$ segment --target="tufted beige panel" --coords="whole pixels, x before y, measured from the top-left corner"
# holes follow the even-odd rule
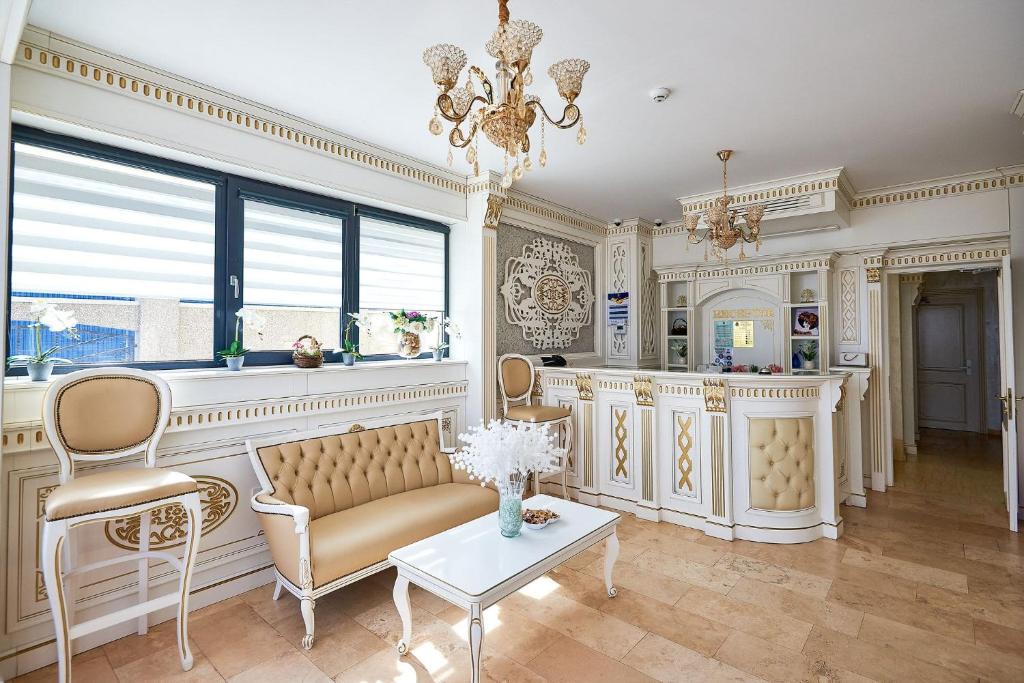
[[[749,456],[751,507],[771,511],[788,511],[812,507],[815,503],[813,434],[813,417],[787,417],[783,418],[749,418]]]
[[[454,480],[449,457],[441,452],[436,420],[422,421],[265,447],[258,450],[259,457],[274,487],[273,496],[282,501],[304,506],[310,510],[311,520],[402,492],[459,481],[458,476]]]

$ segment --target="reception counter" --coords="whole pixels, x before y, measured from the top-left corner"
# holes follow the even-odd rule
[[[843,532],[840,504],[865,505],[860,405],[867,386],[866,371],[841,371],[795,375],[709,374],[653,370],[591,367],[538,369],[534,400],[546,405],[571,407],[575,418],[575,443],[570,454],[569,481],[580,501],[630,511],[645,519],[671,522],[698,529],[717,538],[782,543],[806,542],[820,537],[836,538]]]

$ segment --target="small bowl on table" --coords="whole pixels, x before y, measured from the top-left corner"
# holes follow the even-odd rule
[[[531,529],[541,529],[551,523],[553,523],[559,519],[559,515],[551,510],[545,509],[525,509],[522,514],[524,525]]]

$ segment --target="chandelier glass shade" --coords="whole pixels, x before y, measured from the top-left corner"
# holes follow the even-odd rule
[[[724,262],[727,258],[727,251],[739,242],[740,247],[739,260],[745,260],[744,243],[754,243],[758,251],[761,245],[760,232],[760,224],[766,208],[763,204],[752,204],[745,206],[742,215],[739,209],[729,209],[734,198],[728,194],[727,177],[727,164],[733,152],[732,150],[721,150],[716,154],[723,165],[722,177],[723,189],[722,196],[713,200],[711,204],[703,213],[689,213],[683,215],[683,223],[687,233],[688,243],[693,244],[705,243],[705,262],[709,257],[709,251],[719,260]],[[698,235],[697,227],[702,218],[706,229]]]
[[[565,59],[554,64],[547,70],[564,102],[561,118],[556,119],[549,115],[538,97],[524,91],[533,81],[531,66],[532,52],[544,36],[540,27],[530,21],[510,19],[506,0],[498,0],[499,25],[485,45],[488,54],[496,59],[496,76],[492,82],[478,66],[470,66],[465,82],[459,86],[460,76],[468,61],[465,51],[455,45],[440,44],[427,48],[423,54],[423,61],[430,68],[433,80],[439,91],[428,129],[436,136],[445,133],[442,118],[454,124],[448,135],[449,144],[448,163],[453,161],[452,149],[466,149],[466,160],[474,167],[474,174],[479,174],[478,149],[480,131],[495,146],[503,151],[505,166],[502,184],[506,188],[532,168],[530,130],[539,117],[541,125],[541,147],[537,162],[544,167],[548,161],[544,136],[545,121],[561,129],[570,129],[578,124],[577,143],[584,144],[586,134],[581,111],[575,102],[581,91],[583,79],[590,65],[583,59]],[[477,83],[482,93],[476,92]]]

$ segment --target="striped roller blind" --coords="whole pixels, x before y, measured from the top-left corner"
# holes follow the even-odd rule
[[[443,312],[445,308],[445,238],[443,234],[362,216],[360,223],[360,309],[366,311],[397,310],[402,308],[427,312]]]
[[[215,224],[215,185],[19,143],[15,145],[12,257],[12,291],[58,295],[143,298],[168,298],[210,302],[213,298]]]

